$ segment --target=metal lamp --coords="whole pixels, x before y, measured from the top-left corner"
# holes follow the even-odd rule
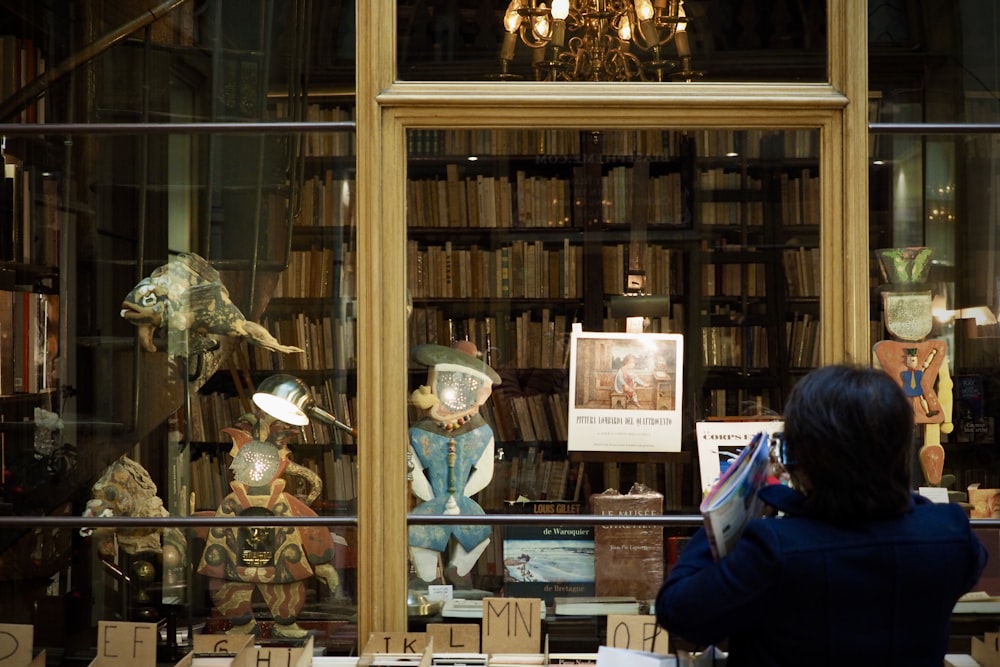
[[[263,380],[252,397],[253,402],[269,415],[286,423],[298,426],[307,425],[311,418],[331,425],[357,437],[356,429],[340,421],[333,415],[316,405],[309,388],[301,379],[287,374],[277,374]]]

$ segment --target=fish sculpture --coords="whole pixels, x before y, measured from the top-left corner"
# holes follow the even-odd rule
[[[123,318],[138,327],[140,341],[144,349],[154,353],[157,348],[153,341],[154,334],[161,327],[167,327],[168,332],[177,331],[245,338],[251,343],[270,350],[286,353],[303,352],[301,348],[282,344],[263,326],[247,320],[241,311],[232,301],[218,271],[205,259],[194,253],[181,253],[170,257],[169,262],[153,270],[149,276],[140,280],[124,299],[120,313]]]

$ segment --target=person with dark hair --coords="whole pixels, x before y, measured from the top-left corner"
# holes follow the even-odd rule
[[[956,504],[934,504],[913,493],[914,415],[910,402],[895,380],[879,370],[837,364],[812,371],[795,385],[787,401],[777,458],[785,465],[793,485],[765,486],[760,497],[778,516],[751,520],[732,552],[715,562],[704,529],[699,529],[683,551],[657,596],[656,621],[673,635],[701,647],[728,640],[730,667],[750,665],[858,665],[941,666],[948,645],[950,618],[957,599],[975,585],[985,566],[988,553],[973,532],[963,509]]]

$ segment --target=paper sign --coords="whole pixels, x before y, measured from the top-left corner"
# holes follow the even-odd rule
[[[983,667],[1000,667],[1000,640],[997,633],[986,632],[983,639],[976,637],[971,637],[971,653],[973,658]]]
[[[428,634],[421,632],[386,632],[371,634],[363,652],[365,654],[388,653],[422,654],[427,646]]]
[[[97,647],[97,656],[92,664],[99,667],[114,665],[116,667],[156,667],[156,649],[158,637],[157,625],[153,623],[138,623],[103,620],[98,622]]]
[[[313,637],[309,636],[303,646],[291,647],[255,647],[247,650],[247,664],[251,666],[268,667],[311,667],[313,655]]]
[[[428,585],[428,591],[427,598],[431,601],[445,601],[453,599],[453,585]]]
[[[482,652],[487,654],[502,653],[538,653],[541,646],[541,600],[537,598],[501,598],[489,597],[483,599],[482,642]]]
[[[668,632],[657,625],[654,615],[609,615],[607,619],[607,628],[606,645],[612,647],[664,654],[668,654]]]
[[[33,626],[25,624],[0,624],[0,667],[25,667],[31,661],[33,642]]]
[[[458,624],[430,623],[426,625],[427,633],[433,640],[433,645],[436,653],[480,653],[480,628],[478,624]]]
[[[234,655],[254,643],[254,635],[232,634],[196,634],[194,637],[193,652],[197,654],[217,654]]]
[[[921,495],[935,503],[941,503],[946,504],[950,502],[947,488],[941,487],[919,487],[918,492]]]

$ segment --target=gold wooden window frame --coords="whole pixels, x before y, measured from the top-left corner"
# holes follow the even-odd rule
[[[358,635],[361,642],[373,631],[405,631],[407,575],[405,469],[407,366],[405,303],[405,132],[407,128],[471,127],[509,128],[551,126],[748,128],[752,127],[819,128],[822,213],[822,360],[866,363],[869,358],[867,125],[867,90],[867,16],[843,0],[828,0],[829,83],[800,85],[694,83],[671,85],[620,83],[404,83],[394,80],[396,54],[394,46],[395,0],[376,0],[358,4],[357,105],[359,206],[358,269],[359,340],[358,423],[365,440],[359,450],[359,506]]]

